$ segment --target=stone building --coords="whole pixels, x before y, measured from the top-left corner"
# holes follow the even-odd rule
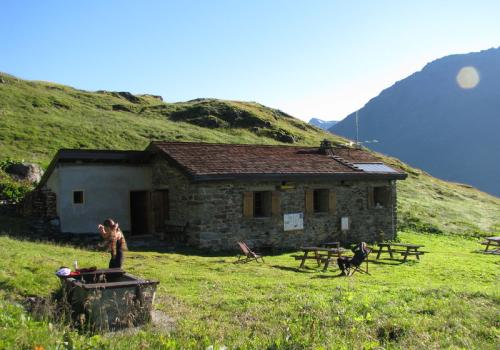
[[[396,180],[407,178],[405,173],[384,164],[376,157],[362,149],[332,146],[326,141],[319,147],[244,145],[177,142],[153,142],[143,151],[103,151],[59,150],[37,189],[45,196],[34,196],[40,206],[40,198],[50,198],[54,211],[30,210],[34,212],[49,212],[58,217],[61,231],[76,233],[95,232],[97,224],[107,217],[115,218],[128,235],[156,234],[163,239],[214,250],[234,248],[236,240],[244,240],[254,246],[293,248],[305,244],[315,244],[328,240],[340,240],[345,242],[368,241],[394,238],[396,230]]]

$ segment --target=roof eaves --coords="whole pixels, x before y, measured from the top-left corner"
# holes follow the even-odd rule
[[[132,155],[133,157],[137,156],[141,156],[141,153],[145,153],[144,151],[124,150],[93,150],[71,149],[59,149],[46,170],[40,181],[34,189],[39,189],[45,185],[48,179],[52,173],[59,163],[63,162],[80,161],[78,160],[87,161],[92,160],[96,161],[98,157],[93,158],[89,155],[109,154]],[[114,159],[108,158],[108,159],[102,157],[101,161],[108,161],[127,160],[126,158],[119,159],[121,158]],[[140,161],[147,162],[147,157]],[[135,160],[132,158],[128,159],[131,160]]]
[[[396,180],[404,180],[408,175],[404,173],[376,173],[354,172],[335,172],[337,173],[319,174],[306,174],[288,173],[266,174],[259,173],[253,174],[206,174],[192,175],[192,180],[196,182],[221,181],[246,180],[251,180],[255,179],[262,180],[268,179],[269,180],[285,179],[292,180],[310,180],[314,179],[321,180]]]

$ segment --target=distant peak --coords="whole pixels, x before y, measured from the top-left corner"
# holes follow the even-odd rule
[[[311,118],[308,123],[315,126],[320,128],[324,130],[327,130],[337,123],[339,121],[332,121],[334,120],[327,121],[317,118]]]

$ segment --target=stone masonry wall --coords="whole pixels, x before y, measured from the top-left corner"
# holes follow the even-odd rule
[[[190,183],[182,173],[162,159],[157,159],[153,166],[153,185],[155,189],[169,188],[170,222],[174,224],[182,224],[189,223],[187,234],[191,245],[214,250],[235,249],[237,240],[244,240],[252,247],[273,246],[277,248],[294,248],[308,244],[318,244],[325,241],[360,242],[394,238],[396,219],[395,205],[396,201],[396,190],[395,181],[367,181],[325,182],[309,181],[297,183],[295,189],[279,190],[282,181],[244,181]],[[243,195],[244,191],[279,191],[281,206],[281,215],[272,217],[243,218]],[[318,188],[334,190],[336,194],[336,214],[324,213],[305,213],[305,190]],[[368,207],[368,189],[374,186],[387,186],[391,188],[390,205],[383,208]],[[295,231],[283,231],[283,214],[304,212],[304,229]],[[343,215],[350,217],[350,230],[345,233],[340,230],[340,219]]]
[[[22,203],[21,211],[24,216],[28,216],[40,218],[45,219],[53,219],[57,217],[56,194],[50,190],[42,188],[33,191],[27,194]]]
[[[199,216],[191,230],[197,231],[200,247],[215,249],[233,249],[237,240],[243,240],[253,247],[272,246],[279,248],[296,248],[302,245],[315,245],[327,241],[358,242],[362,241],[371,242],[377,240],[393,238],[393,225],[396,221],[393,213],[396,193],[395,186],[391,184],[391,206],[382,208],[368,208],[368,189],[373,186],[389,186],[388,181],[355,182],[343,183],[309,182],[297,184],[296,189],[280,191],[281,203],[281,215],[274,217],[243,218],[243,191],[271,191],[279,188],[280,182],[276,182],[264,182],[209,183],[199,184],[198,199],[198,211],[192,211]],[[305,193],[306,189],[328,189],[336,192],[336,214],[327,212],[313,213],[305,213]],[[304,230],[284,231],[283,214],[304,212]],[[350,218],[350,229],[346,232],[340,231],[340,219],[343,215]]]
[[[171,225],[176,225],[183,226],[188,222],[188,244],[198,246],[199,239],[195,233],[191,232],[194,223],[197,219],[197,215],[192,215],[196,212],[198,187],[189,182],[185,175],[176,168],[169,165],[167,161],[160,157],[156,157],[152,162],[153,166],[152,176],[153,190],[168,189],[169,203],[169,219],[167,223]]]

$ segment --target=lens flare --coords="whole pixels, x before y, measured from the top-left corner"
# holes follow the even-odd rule
[[[459,86],[463,89],[471,89],[475,87],[476,87],[480,80],[480,78],[479,73],[475,67],[470,66],[466,66],[466,67],[461,68],[456,77],[456,80]]]

